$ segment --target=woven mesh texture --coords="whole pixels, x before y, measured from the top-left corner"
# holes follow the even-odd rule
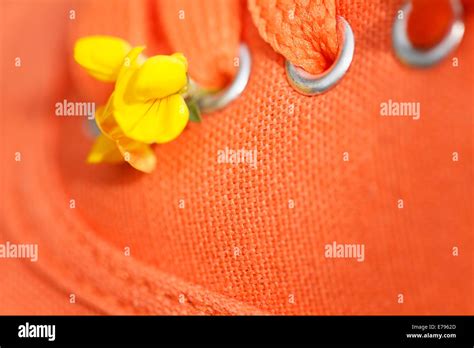
[[[340,4],[337,12],[349,21],[356,35],[356,50],[351,69],[336,88],[318,97],[302,97],[289,86],[284,73],[284,58],[262,39],[244,2],[240,2],[241,23],[232,29],[216,30],[216,24],[172,28],[172,18],[157,23],[159,17],[176,16],[176,4],[171,0],[162,8],[148,1],[81,1],[71,3],[3,1],[2,27],[15,31],[22,41],[2,30],[2,80],[9,81],[8,89],[2,84],[1,149],[3,156],[0,242],[39,243],[40,259],[37,263],[12,260],[0,263],[0,272],[9,280],[0,286],[0,313],[213,314],[473,314],[472,213],[472,101],[474,81],[474,17],[467,7],[465,38],[455,54],[461,64],[454,69],[449,58],[438,66],[424,71],[403,67],[392,54],[390,29],[401,0],[350,1]],[[249,84],[241,97],[220,112],[204,116],[202,124],[191,124],[177,140],[155,148],[159,166],[151,175],[140,174],[128,166],[88,165],[84,162],[93,140],[85,130],[84,119],[54,117],[54,103],[64,99],[103,102],[110,88],[90,79],[72,63],[72,44],[78,36],[106,33],[120,35],[135,44],[148,43],[149,54],[172,51],[184,43],[182,50],[198,68],[190,68],[197,79],[215,86],[227,81],[232,70],[228,62],[220,62],[207,75],[209,59],[224,56],[234,58],[236,36],[249,45],[253,62]],[[379,117],[380,103],[388,100],[421,102],[421,119]],[[324,258],[324,246],[331,242],[365,244],[365,261]],[[218,151],[228,148],[257,151],[257,166],[218,163]],[[5,57],[5,51],[22,57],[23,65],[19,71]],[[236,13],[220,10],[214,19],[223,25]],[[63,17],[71,7],[77,9],[77,19],[71,22]],[[75,308],[69,302],[69,293],[78,295]],[[182,2],[189,19],[196,14]],[[22,162],[12,160],[16,151],[22,154]],[[452,152],[458,152],[460,161],[452,162]],[[459,256],[452,257],[452,247],[459,247]],[[404,209],[397,208],[398,199],[404,200]],[[123,256],[125,247],[130,247],[131,256]],[[404,295],[404,304],[397,303],[399,293]],[[70,209],[70,199],[75,199],[75,209]],[[202,15],[202,23],[209,23],[207,15]],[[343,161],[344,152],[349,153],[349,161]]]

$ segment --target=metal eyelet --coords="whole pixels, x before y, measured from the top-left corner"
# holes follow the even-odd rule
[[[461,41],[463,37],[465,29],[464,23],[462,18],[463,14],[463,7],[460,0],[450,0],[451,7],[454,17],[448,32],[441,42],[435,46],[427,50],[422,50],[414,48],[409,39],[407,33],[407,25],[409,16],[412,9],[412,5],[411,1],[405,4],[401,9],[404,14],[402,18],[396,18],[393,25],[392,34],[392,41],[393,47],[398,58],[403,62],[411,66],[420,67],[429,67],[439,62],[457,47]]]
[[[241,44],[239,48],[239,69],[234,80],[229,86],[222,90],[215,93],[208,93],[203,95],[199,98],[198,103],[201,112],[206,113],[210,113],[222,109],[238,97],[239,97],[246,87],[249,80],[251,68],[251,58],[247,44]]]
[[[355,45],[354,35],[351,27],[347,21],[342,17],[338,16],[338,20],[343,28],[339,32],[340,37],[341,47],[334,63],[326,72],[314,76],[307,73],[303,70],[295,66],[290,62],[286,60],[286,72],[290,85],[301,94],[311,96],[321,94],[325,92],[336,85],[346,73],[352,63]]]

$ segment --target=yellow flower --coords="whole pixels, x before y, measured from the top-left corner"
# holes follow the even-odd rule
[[[134,168],[143,172],[148,173],[152,172],[156,166],[156,157],[150,145],[135,141],[125,136],[116,122],[112,112],[111,103],[113,94],[106,105],[99,108],[94,116],[97,124],[102,133],[96,140],[91,150],[87,159],[88,163],[119,163],[125,161],[129,163]]]
[[[76,43],[74,54],[75,60],[92,76],[103,81],[115,81],[115,88],[106,105],[98,109],[95,116],[96,122],[102,133],[96,141],[88,158],[88,163],[116,163],[124,160],[137,169],[146,172],[151,172],[156,165],[156,158],[149,144],[170,142],[182,133],[189,119],[189,110],[182,95],[186,90],[188,81],[187,74],[187,60],[180,52],[169,56],[160,55],[148,58],[142,55],[144,47],[133,48],[126,42],[118,38],[103,36],[93,36],[80,39]]]
[[[115,82],[125,57],[131,49],[131,47],[129,43],[119,38],[104,36],[90,36],[78,39],[74,49],[74,57],[77,63],[87,70],[90,75],[99,80],[109,82]]]
[[[183,130],[189,119],[189,112],[183,96],[179,94],[187,85],[187,62],[182,54],[175,54],[171,56],[156,56],[149,58],[143,63],[139,63],[139,57],[144,48],[139,47],[132,50],[125,59],[125,63],[119,74],[115,87],[113,102],[114,115],[119,126],[128,137],[148,144],[157,143],[166,143],[176,138]]]

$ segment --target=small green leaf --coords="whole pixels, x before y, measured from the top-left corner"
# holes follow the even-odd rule
[[[201,115],[198,104],[197,103],[195,100],[189,100],[187,104],[187,105],[189,109],[189,117],[190,121],[195,122],[201,122],[202,120]]]

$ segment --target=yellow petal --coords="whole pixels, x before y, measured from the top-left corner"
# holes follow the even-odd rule
[[[187,73],[188,67],[188,62],[186,58],[182,53],[179,52],[177,53],[172,54],[172,58],[173,57],[181,61],[185,66],[185,69]]]
[[[130,80],[126,90],[126,99],[133,101],[146,101],[159,98],[163,98],[177,93],[187,85],[187,62],[185,58],[182,54],[177,54],[170,56],[155,56],[147,59],[134,74]]]
[[[125,136],[123,132],[117,123],[113,114],[112,106],[113,96],[113,92],[105,106],[100,106],[96,111],[95,116],[95,120],[97,125],[101,132],[113,140],[117,140]]]
[[[128,42],[116,37],[106,36],[89,36],[79,39],[76,43],[74,49],[74,57],[76,62],[86,69],[88,73],[97,79],[102,81],[111,82],[115,81],[126,56],[130,52],[131,48]]]
[[[115,119],[126,136],[134,140],[149,144],[154,143],[166,143],[176,138],[184,129],[189,119],[189,111],[183,98],[180,94],[176,94],[169,97],[144,103],[136,103],[132,104],[122,103],[120,108],[114,110]]]
[[[140,171],[147,173],[151,173],[155,169],[156,165],[156,157],[153,151],[149,145],[142,143],[137,142],[127,138],[123,138],[116,142],[123,157],[131,166]]]
[[[110,109],[111,104],[110,99],[106,106],[102,106],[97,109],[95,117],[97,125],[103,134],[98,137],[88,158],[88,163],[118,163],[126,161],[133,167],[143,172],[150,173],[156,168],[156,159],[154,154],[149,145],[135,141],[126,137],[116,122]]]
[[[127,55],[121,67],[117,79],[114,92],[113,105],[114,109],[119,108],[121,104],[125,102],[126,92],[130,80],[134,74],[144,62],[141,54],[146,47],[143,46],[133,48]]]
[[[141,54],[146,47],[144,46],[139,46],[133,48],[129,51],[125,57],[122,65],[121,65],[116,84],[116,89],[120,86],[128,84],[129,79],[133,76],[133,73],[146,61],[145,57]]]
[[[124,161],[123,156],[117,146],[116,142],[110,139],[106,135],[100,134],[96,140],[88,156],[87,161],[89,163],[119,163]]]

